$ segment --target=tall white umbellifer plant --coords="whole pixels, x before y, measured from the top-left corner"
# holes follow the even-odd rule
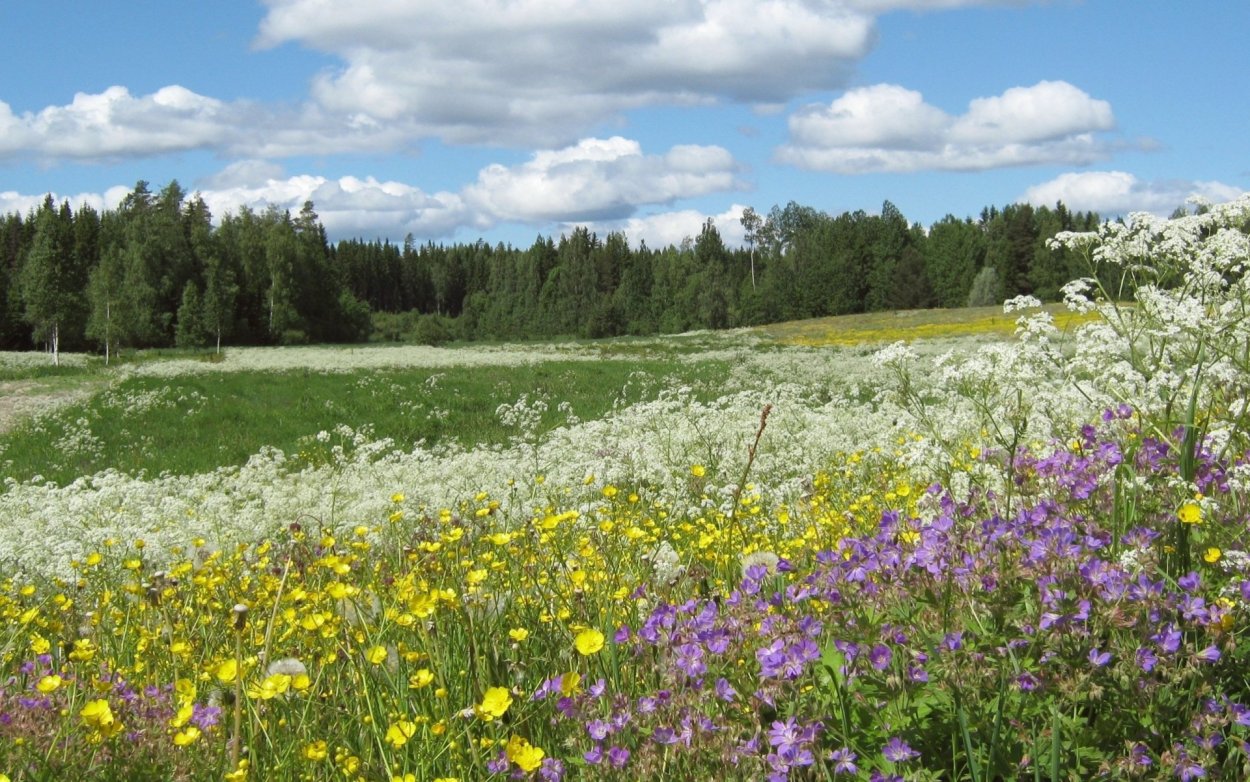
[[[1245,446],[1250,384],[1250,283],[1245,276],[1250,258],[1250,193],[1232,202],[1201,208],[1198,213],[1167,219],[1136,212],[1125,220],[1104,223],[1097,232],[1057,234],[1051,245],[1076,250],[1087,260],[1089,276],[1071,282],[1063,289],[1068,307],[1081,312],[1098,311],[1103,317],[1077,332],[1075,362],[1092,377],[1101,377],[1126,402],[1133,405],[1155,434],[1180,448],[1176,433],[1192,443],[1201,438],[1223,455]]]
[[[1103,318],[1079,332],[1077,360],[1091,377],[1111,366],[1115,391],[1136,408],[1144,429],[1178,453],[1180,489],[1194,493],[1199,448],[1207,448],[1220,460],[1245,452],[1250,396],[1250,286],[1245,275],[1250,261],[1250,196],[1227,203],[1198,209],[1198,213],[1166,219],[1143,213],[1131,214],[1126,221],[1105,223],[1096,233],[1059,233],[1051,244],[1080,251],[1088,263],[1090,276],[1073,281],[1063,289],[1068,306],[1079,311],[1097,310]],[[1171,569],[1175,575],[1190,570],[1190,524],[1175,524]]]

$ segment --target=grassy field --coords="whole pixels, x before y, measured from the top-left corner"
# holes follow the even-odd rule
[[[6,477],[20,482],[39,476],[59,485],[108,468],[131,474],[188,474],[241,463],[265,445],[298,455],[316,434],[342,424],[406,446],[454,441],[464,445],[503,443],[516,433],[495,415],[496,408],[524,394],[568,403],[564,412],[552,404],[543,417],[544,431],[572,416],[581,419],[600,418],[616,406],[652,399],[660,389],[690,385],[702,400],[726,391],[728,360],[718,350],[788,346],[867,346],[896,340],[919,341],[1009,336],[1015,320],[996,307],[852,315],[783,324],[725,334],[699,333],[659,339],[630,339],[565,343],[559,347],[580,360],[560,361],[558,354],[517,366],[453,366],[407,369],[391,367],[322,371],[314,349],[299,368],[131,376],[134,369],[166,362],[214,365],[217,356],[170,350],[127,354],[107,368],[98,357],[68,356],[58,368],[42,354],[17,354],[0,363],[0,459]],[[370,348],[352,348],[353,353],[369,354]]]
[[[138,355],[108,369],[83,356],[54,371],[26,358],[0,357],[0,382],[29,401],[0,436],[6,484],[0,492],[0,782],[78,778],[313,782],[631,779],[910,780],[1245,778],[1250,769],[1250,566],[1245,431],[1227,397],[1151,385],[1158,376],[1115,363],[1106,332],[1080,329],[1096,315],[1033,321],[1024,340],[1007,337],[1018,315],[970,310],[864,315],[729,332],[558,344],[228,350],[219,360],[193,354]]]
[[[68,356],[58,368],[41,354],[25,354],[0,364],[0,382],[7,383],[0,411],[0,460],[5,477],[21,482],[37,477],[58,485],[111,468],[131,475],[190,474],[243,463],[265,445],[316,460],[315,434],[343,425],[394,441],[398,447],[454,441],[463,446],[501,444],[518,433],[499,419],[496,409],[525,395],[554,401],[541,419],[543,432],[569,419],[598,419],[616,407],[652,399],[661,389],[689,386],[701,401],[726,392],[730,360],[716,350],[767,350],[771,346],[867,346],[891,340],[952,340],[1009,334],[1015,320],[997,308],[852,315],[783,324],[725,334],[698,333],[659,339],[629,339],[565,343],[541,361],[509,366],[449,366],[409,369],[390,366],[324,371],[313,348],[296,368],[133,374],[135,370],[171,362],[214,367],[216,355],[167,350],[128,354],[108,368],[96,357]],[[573,354],[579,360],[560,360],[560,354]],[[370,347],[349,349],[368,356]]]
[[[80,402],[60,406],[50,414],[25,421],[0,437],[0,449],[7,476],[22,482],[38,475],[59,485],[110,468],[130,474],[189,474],[242,463],[266,445],[315,462],[319,457],[315,434],[344,425],[379,438],[391,438],[401,449],[453,441],[464,446],[502,444],[519,433],[496,415],[497,408],[522,397],[560,400],[541,415],[536,435],[570,419],[598,419],[617,406],[653,399],[658,390],[675,384],[701,388],[701,399],[713,393],[707,380],[725,375],[723,362],[682,362],[642,357],[630,360],[556,361],[505,368],[483,367],[408,371],[374,370],[328,373],[307,369],[302,371],[209,373],[166,377],[122,377]],[[97,371],[75,376],[80,383],[99,385]]]

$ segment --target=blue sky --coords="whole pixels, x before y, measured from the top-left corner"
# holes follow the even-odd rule
[[[50,191],[58,198],[110,209],[141,178],[157,189],[173,179],[204,196],[215,214],[273,204],[296,211],[311,198],[332,237],[530,243],[537,234],[557,236],[579,223],[659,246],[695,234],[710,217],[731,243],[740,240],[739,216],[746,205],[762,212],[791,200],[832,213],[858,209],[875,213],[888,198],[911,220],[928,225],[945,215],[974,216],[985,206],[1028,200],[1114,215],[1139,210],[1167,213],[1194,194],[1219,202],[1250,189],[1250,70],[1244,66],[1250,2],[1206,0],[1200,4],[1117,0],[630,0],[409,0],[217,0],[211,4],[141,0],[112,4],[48,0],[4,4],[0,16],[0,212],[27,211]]]

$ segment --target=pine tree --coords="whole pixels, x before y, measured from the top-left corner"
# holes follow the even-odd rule
[[[185,348],[203,347],[207,341],[203,321],[203,306],[199,289],[194,282],[188,282],[184,288],[177,314],[175,330],[175,343],[178,347]]]
[[[34,339],[45,343],[53,357],[54,364],[59,365],[61,331],[74,308],[82,290],[71,290],[72,248],[50,194],[35,217],[35,232],[32,245],[21,268],[20,283],[25,319],[32,327]]]

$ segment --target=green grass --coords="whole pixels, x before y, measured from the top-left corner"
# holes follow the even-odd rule
[[[556,361],[521,367],[453,368],[332,374],[309,371],[202,373],[169,378],[130,377],[85,401],[68,405],[40,418],[25,420],[0,438],[0,459],[5,476],[24,482],[38,475],[59,485],[111,468],[133,475],[190,474],[242,463],[266,445],[314,463],[325,458],[338,437],[323,446],[311,440],[317,433],[340,425],[369,430],[374,438],[391,437],[399,448],[409,449],[417,443],[503,444],[519,432],[501,422],[495,410],[527,393],[531,399],[546,398],[549,404],[540,429],[548,429],[568,420],[556,405],[566,401],[574,415],[583,420],[603,417],[618,399],[629,403],[654,398],[661,388],[677,383],[710,390],[727,371],[722,363],[649,360]]]

